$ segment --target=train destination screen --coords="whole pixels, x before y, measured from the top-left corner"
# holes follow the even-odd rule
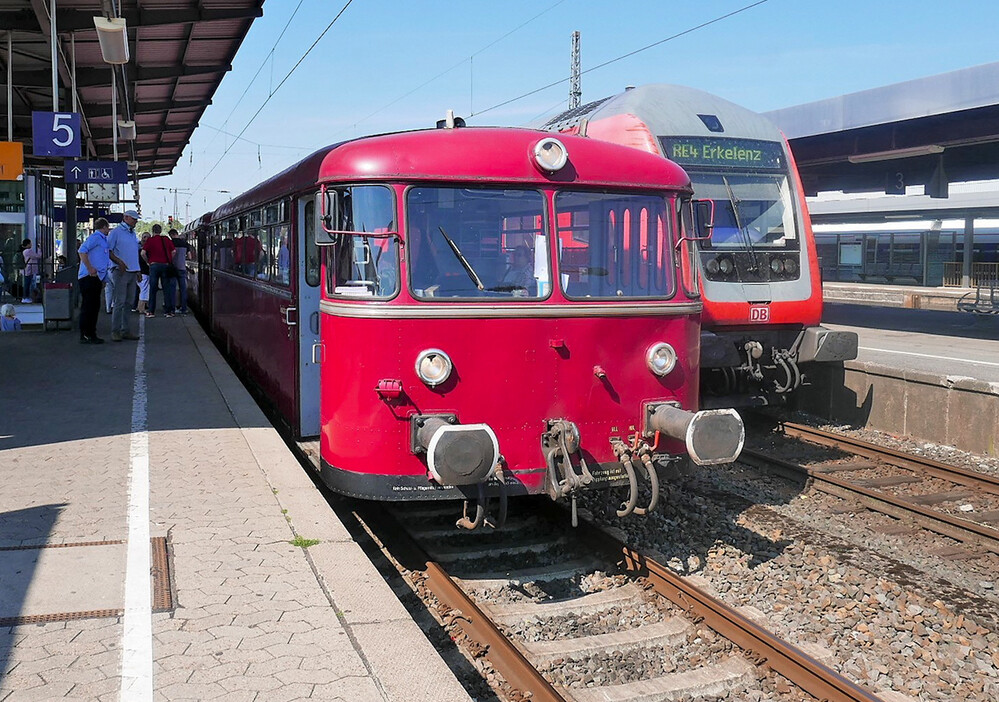
[[[783,149],[781,143],[758,140],[706,137],[660,137],[664,154],[671,160],[683,166],[715,166],[747,169],[781,169],[784,165]]]

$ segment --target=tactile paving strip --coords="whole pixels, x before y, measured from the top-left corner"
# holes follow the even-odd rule
[[[169,546],[165,537],[153,537],[151,541],[152,612],[157,613],[168,612],[176,608],[170,576],[170,559]],[[95,610],[0,618],[0,627],[48,623],[97,618],[115,618],[123,616],[123,609]],[[35,549],[114,545],[126,543],[121,540],[100,541],[37,545],[0,547],[0,551],[29,550]]]

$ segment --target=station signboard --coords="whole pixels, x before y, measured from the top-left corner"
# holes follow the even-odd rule
[[[128,182],[128,171],[127,162],[123,161],[69,161],[64,164],[65,183],[90,183],[123,184]]]
[[[33,155],[40,156],[78,157],[81,155],[80,113],[48,112],[32,111],[32,125]]]

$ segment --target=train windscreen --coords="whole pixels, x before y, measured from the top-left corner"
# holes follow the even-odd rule
[[[409,281],[414,296],[420,299],[505,299],[542,298],[548,295],[551,286],[544,195],[534,190],[445,187],[412,187],[407,194],[407,238],[409,250]]]
[[[694,173],[691,176],[695,199],[714,201],[714,226],[710,240],[699,242],[702,250],[719,249],[776,248],[787,250],[797,250],[799,243],[796,229],[790,189],[787,176],[775,174],[726,174]]]
[[[661,196],[632,193],[603,193],[564,191],[556,194],[555,203],[559,241],[559,263],[562,287],[567,297],[574,299],[597,298],[668,298],[675,292],[672,234],[667,201]]]

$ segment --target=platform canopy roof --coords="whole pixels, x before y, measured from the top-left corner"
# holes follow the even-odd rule
[[[262,0],[54,0],[58,53],[59,111],[73,111],[74,62],[76,109],[81,115],[83,158],[106,160],[113,158],[112,70],[116,71],[118,119],[135,121],[135,141],[118,140],[119,159],[136,162],[139,179],[172,172],[255,18],[262,16]],[[0,139],[6,140],[7,91],[6,80],[8,61],[13,66],[13,140],[25,143],[26,167],[61,167],[61,160],[32,156],[31,111],[52,111],[51,0],[0,0],[0,102]],[[113,66],[103,61],[93,17],[122,17],[126,20],[130,58],[127,64]],[[8,53],[5,29],[10,31],[12,50]]]
[[[947,197],[947,182],[999,179],[999,63],[992,63],[786,108],[766,113],[784,132],[788,138],[807,192],[830,190],[895,192],[909,185],[923,184],[933,197]]]

